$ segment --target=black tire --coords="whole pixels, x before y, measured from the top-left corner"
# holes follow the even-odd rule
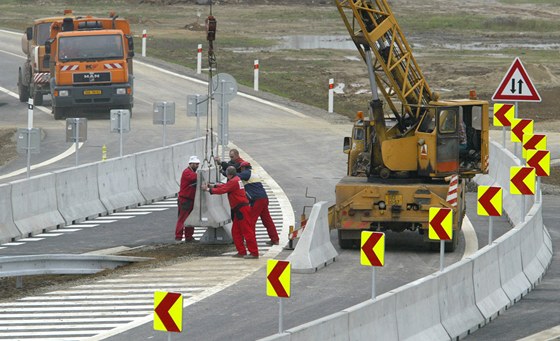
[[[20,102],[27,102],[29,98],[29,87],[24,85],[23,83],[21,71],[21,67],[19,70],[18,79],[18,93]]]
[[[338,239],[339,245],[341,249],[352,249],[354,245],[354,241],[351,239],[344,239],[343,240],[341,231],[339,229],[338,234]]]
[[[34,106],[41,105],[43,104],[43,94],[39,92],[36,92],[33,94]]]
[[[66,110],[62,108],[59,108],[53,107],[52,110],[54,117],[55,120],[59,120],[67,118],[66,117]]]

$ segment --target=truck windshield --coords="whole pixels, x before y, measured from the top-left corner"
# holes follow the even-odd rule
[[[41,45],[39,46],[45,45],[45,42],[49,39],[51,22],[47,22],[37,25],[36,37],[37,45]]]
[[[123,58],[123,47],[121,35],[114,34],[116,35],[100,35],[72,36],[60,37],[58,51],[59,60],[63,61],[80,60],[94,60],[119,59]]]

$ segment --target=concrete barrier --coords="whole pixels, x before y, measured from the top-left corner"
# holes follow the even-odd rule
[[[463,338],[476,330],[485,323],[485,319],[479,310],[476,304],[473,280],[473,263],[471,259],[464,259],[447,267],[440,275],[438,279],[439,305],[441,319],[441,323],[449,335],[453,339]]]
[[[100,200],[103,204],[109,213],[131,207],[135,207],[146,202],[139,190],[136,172],[135,156],[132,155],[121,158],[112,159],[97,163],[98,167],[98,180]]]
[[[390,292],[379,296],[374,300],[368,300],[342,311],[348,313],[349,325],[349,335],[348,340],[354,341],[369,340],[378,340],[382,341],[389,340],[398,340],[398,333],[396,309],[396,296]]]
[[[529,291],[531,284],[525,275],[522,270],[521,249],[520,244],[522,236],[519,229],[515,229],[506,233],[496,240],[498,247],[498,259],[500,270],[500,276],[503,290],[513,304]]]
[[[107,214],[107,210],[99,198],[98,173],[98,165],[93,163],[84,165],[74,168],[70,168],[55,172],[56,193],[58,209],[68,225],[81,221],[85,219]]]
[[[534,213],[533,219],[535,227],[535,240],[537,248],[537,257],[541,263],[544,269],[548,269],[549,266],[552,260],[552,242],[547,230],[544,226],[543,222],[542,213],[542,205],[537,205],[535,212],[531,211],[530,214]]]
[[[191,155],[197,155],[202,162],[203,160],[202,156],[203,154],[203,146],[204,138],[198,138],[200,139],[192,140],[172,145],[172,154],[175,179],[178,187],[180,185],[180,181],[183,170],[188,166],[188,160]]]
[[[539,282],[545,272],[545,268],[541,263],[537,256],[537,252],[539,248],[537,244],[537,239],[535,228],[535,220],[533,215],[528,215],[525,223],[519,225],[520,233],[524,236],[520,241],[521,255],[523,272],[533,287]],[[535,213],[533,209],[531,213]],[[541,238],[541,244],[543,242]]]
[[[22,237],[22,235],[15,224],[14,224],[12,211],[11,184],[2,184],[0,187],[0,243],[9,242]]]
[[[14,222],[21,233],[23,237],[41,233],[47,230],[54,229],[65,224],[64,219],[57,208],[57,202],[55,186],[55,175],[52,173],[45,174],[11,182],[12,192],[11,194],[13,215]]]
[[[328,222],[328,202],[322,201],[313,205],[306,227],[296,246],[295,250],[291,253],[287,260],[291,262],[292,271],[296,273],[312,273],[325,266],[335,261],[338,253],[332,244],[330,238],[330,232]]]
[[[135,154],[136,160],[136,167],[138,182],[138,188],[144,197],[148,202],[155,201],[168,197],[175,196],[180,189],[175,179],[175,172],[172,155],[172,148],[164,147]]]
[[[511,302],[501,286],[499,264],[496,260],[498,259],[498,245],[494,243],[478,251],[472,256],[473,268],[473,281],[476,304],[486,321],[488,322],[495,318],[507,308],[510,306]]]
[[[430,275],[391,291],[396,295],[396,312],[399,340],[429,341],[442,340],[449,340],[450,337],[441,323],[441,318],[438,294],[438,280],[440,280],[438,275]]]
[[[347,341],[349,331],[348,316],[347,312],[342,311],[310,322],[287,330],[285,331],[291,335],[289,340],[293,341],[328,340],[337,341]]]

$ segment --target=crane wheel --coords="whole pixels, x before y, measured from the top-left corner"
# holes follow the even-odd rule
[[[391,171],[387,168],[382,168],[379,173],[379,176],[383,179],[388,179],[390,177]]]

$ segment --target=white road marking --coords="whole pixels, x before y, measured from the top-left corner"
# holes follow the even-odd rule
[[[8,243],[0,244],[3,246],[16,246],[25,244],[26,243],[16,242],[12,242]]]
[[[20,239],[19,241],[24,242],[32,242],[44,240],[46,238],[22,238],[24,239]]]
[[[97,224],[87,224],[83,223],[85,224],[74,224],[65,226],[64,229],[68,228],[79,227],[95,227],[99,225]]]
[[[47,232],[49,233],[44,233],[36,235],[36,237],[55,237],[65,234],[63,233],[57,233]],[[58,231],[57,229],[56,231]]]

